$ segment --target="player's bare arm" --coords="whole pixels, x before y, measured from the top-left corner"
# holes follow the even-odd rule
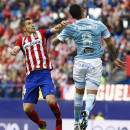
[[[17,46],[13,47],[13,49],[11,51],[11,55],[16,56],[19,52],[21,48],[18,46]]]
[[[50,32],[54,34],[56,33],[60,33],[66,26],[68,23],[68,21],[62,21],[62,22],[54,27],[55,28],[50,29]]]
[[[121,69],[124,70],[126,68],[126,64],[127,63],[123,62],[117,58],[117,56],[116,52],[114,48],[114,46],[111,41],[110,37],[108,38],[106,38],[105,41],[106,42],[111,53],[115,64],[117,66]]]
[[[60,43],[60,41],[56,36],[53,40],[52,38],[51,44],[54,46]]]

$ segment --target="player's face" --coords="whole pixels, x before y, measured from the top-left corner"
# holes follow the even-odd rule
[[[29,20],[25,21],[25,26],[23,28],[24,32],[33,33],[37,32],[36,31],[35,29],[35,25],[33,21],[34,20]]]

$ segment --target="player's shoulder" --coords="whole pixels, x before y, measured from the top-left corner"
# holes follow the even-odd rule
[[[70,24],[65,27],[68,28],[68,29],[73,27],[74,25],[74,23]]]
[[[101,21],[93,19],[89,19],[90,22],[98,24],[103,24]]]
[[[70,31],[71,29],[72,31],[73,26],[74,25],[70,24],[66,26],[65,29],[66,30]]]
[[[19,37],[18,41],[23,43],[28,37],[28,36],[23,35]]]
[[[22,42],[23,38],[25,38],[25,36],[23,34],[21,37],[20,35],[17,41]]]
[[[37,33],[37,31],[41,33],[45,30],[40,29],[36,31]]]
[[[40,29],[35,32],[39,32],[43,35],[45,35],[47,30],[48,29]]]
[[[96,20],[97,24],[102,25],[104,25],[102,21]]]
[[[97,20],[93,20],[92,19],[93,23],[97,24],[100,28],[101,29],[106,27],[102,21]]]
[[[24,34],[20,34],[19,39],[24,39],[28,37],[29,36],[27,36]]]

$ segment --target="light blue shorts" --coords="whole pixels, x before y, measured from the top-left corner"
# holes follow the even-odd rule
[[[76,59],[74,64],[73,71],[73,78],[75,82],[77,88],[81,89],[85,87],[85,85],[87,89],[93,90],[97,90],[101,82],[102,76],[102,60],[100,58],[96,58],[94,59]]]

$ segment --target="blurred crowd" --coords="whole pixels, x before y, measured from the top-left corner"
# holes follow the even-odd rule
[[[97,117],[95,113],[91,113],[90,118],[92,120],[101,120],[99,121],[104,120],[103,113],[102,112],[98,112],[97,115]]]
[[[130,4],[129,0],[0,0],[0,97],[8,97],[6,98],[15,97],[21,97],[22,89],[23,84],[24,86],[25,78],[25,64],[24,57],[21,51],[16,58],[10,55],[10,51],[12,47],[16,44],[17,39],[22,35],[23,35],[19,25],[21,19],[25,17],[29,17],[33,19],[36,27],[36,29],[44,29],[51,28],[62,21],[68,19],[71,25],[76,20],[72,19],[69,13],[69,8],[72,3],[80,4],[83,9],[84,7],[86,18],[88,14],[90,18],[93,19],[102,21],[108,28],[111,34],[111,40],[115,47],[119,59],[125,61],[125,56],[130,54]],[[74,84],[73,77],[73,65],[74,57],[76,54],[76,46],[72,38],[68,38],[65,42],[65,44],[58,44],[55,48],[50,45],[51,37],[48,41],[48,54],[53,65],[53,69],[51,73],[53,81],[56,87],[56,98],[60,97],[60,88],[66,84]],[[104,40],[102,38],[102,43],[105,53],[102,58],[103,62],[103,76],[104,78],[103,83],[105,83],[105,80],[111,80],[111,76],[119,70],[114,66],[111,54],[110,53]]]

